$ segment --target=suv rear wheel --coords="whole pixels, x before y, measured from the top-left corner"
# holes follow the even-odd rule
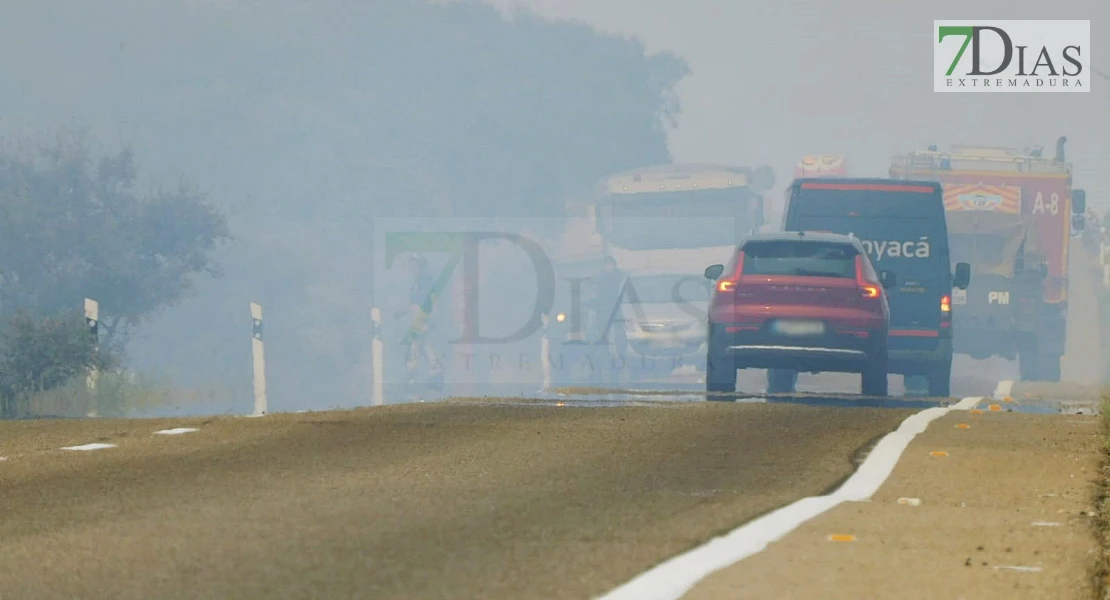
[[[884,347],[869,364],[865,366],[861,373],[861,393],[865,396],[888,396],[888,356],[887,351]]]
[[[796,393],[796,389],[798,377],[798,371],[780,369],[768,369],[766,374],[767,380],[767,394],[792,394]]]
[[[706,393],[732,393],[736,392],[737,372],[735,362],[722,352],[715,352],[711,350],[707,353],[705,374],[706,388]],[[714,400],[720,398],[708,398]]]

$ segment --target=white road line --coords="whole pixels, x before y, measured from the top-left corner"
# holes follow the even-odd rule
[[[186,433],[199,431],[195,428],[180,427],[171,429],[161,430],[154,432],[155,435],[178,435]]]
[[[1035,573],[1042,572],[1044,568],[1037,566],[995,566],[994,569],[997,570],[1005,570],[1023,572],[1028,572]]]
[[[90,451],[102,449],[113,448],[117,446],[115,444],[97,443],[90,443],[85,445],[66,447],[61,448],[62,450],[81,451]]]
[[[953,410],[970,410],[982,401],[982,397],[968,397],[949,407],[933,407],[910,416],[897,429],[882,438],[855,473],[837,491],[825,496],[804,498],[753,521],[688,552],[667,560],[596,600],[678,600],[706,576],[760,552],[804,523],[846,501],[863,501],[869,499],[889,476],[911,440],[925,430],[929,423]]]
[[[997,400],[1001,400],[1007,397],[1011,397],[1014,384],[1014,381],[1010,380],[1004,380],[999,382],[993,394],[993,398]]]

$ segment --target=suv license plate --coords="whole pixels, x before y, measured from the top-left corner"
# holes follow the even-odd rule
[[[773,330],[777,333],[790,336],[812,336],[824,334],[825,330],[824,323],[819,321],[785,321],[782,320],[774,322]]]

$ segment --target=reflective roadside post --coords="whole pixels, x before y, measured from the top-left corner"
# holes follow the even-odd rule
[[[372,365],[373,387],[371,406],[381,406],[384,402],[384,343],[381,336],[382,323],[381,310],[374,306],[371,310],[372,330]]]
[[[254,410],[252,416],[256,417],[265,415],[267,411],[266,380],[265,371],[265,361],[263,339],[263,313],[261,305],[255,302],[250,302],[250,309],[252,320],[252,346],[254,401]]]
[[[94,355],[99,349],[98,345],[99,339],[98,334],[99,306],[97,301],[89,298],[84,298],[84,311],[86,324],[92,337]],[[88,417],[95,418],[99,416],[98,410],[97,387],[99,375],[99,369],[94,365],[89,368],[86,378],[86,385],[88,393],[89,405]]]
[[[541,339],[540,357],[543,375],[542,392],[547,392],[551,389],[552,381],[552,366],[550,356],[550,340],[548,330],[549,316],[545,314],[540,317],[543,327]]]

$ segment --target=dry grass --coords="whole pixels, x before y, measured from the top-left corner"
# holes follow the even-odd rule
[[[102,373],[96,378],[96,387],[90,390],[84,377],[77,378],[62,387],[34,394],[26,399],[18,416],[24,418],[80,418],[93,415],[105,417],[127,417],[135,411],[162,405],[168,402],[170,395],[169,388],[156,382],[132,376],[125,373]]]
[[[1101,426],[1104,442],[1101,448],[1102,452],[1100,469],[1101,477],[1095,492],[1096,498],[1097,515],[1094,524],[1096,528],[1096,535],[1100,542],[1102,549],[1093,577],[1094,597],[1100,600],[1110,599],[1110,390],[1104,390],[1102,396]]]
[[[18,402],[15,418],[22,419],[63,418],[82,418],[95,415],[106,418],[123,418],[136,416],[154,409],[220,401],[230,404],[233,395],[210,390],[179,389],[165,381],[123,373],[100,373],[95,389],[89,389],[85,377],[79,377],[58,388],[32,394]]]
[[[1110,389],[1105,385],[1110,374],[1110,343],[1110,293],[1104,288],[1098,286],[1099,317],[1102,343],[1103,371],[1104,386],[1101,392],[1102,433],[1104,438],[1100,469],[1101,475],[1099,484],[1096,489],[1096,505],[1098,512],[1095,522],[1097,529],[1096,534],[1102,546],[1102,551],[1094,576],[1095,598],[1102,600],[1110,599]],[[1101,278],[1101,272],[1096,274]]]

